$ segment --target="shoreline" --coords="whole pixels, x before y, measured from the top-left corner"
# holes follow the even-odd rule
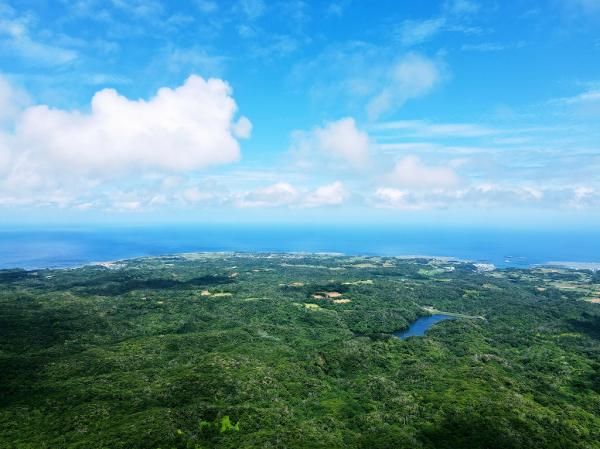
[[[319,251],[315,252],[293,251],[286,252],[266,251],[200,251],[192,252],[180,252],[159,254],[155,255],[141,255],[108,260],[92,261],[61,265],[48,265],[1,267],[0,271],[7,270],[24,270],[28,271],[41,270],[65,270],[81,268],[88,266],[102,266],[109,269],[118,268],[117,265],[132,261],[151,258],[180,257],[199,255],[211,256],[240,255],[253,255],[251,254],[278,256],[286,256],[333,257],[350,257],[373,258],[378,257],[403,260],[411,260],[422,259],[444,263],[460,263],[472,264],[477,267],[484,266],[488,268],[479,271],[489,271],[509,269],[523,269],[556,268],[578,271],[582,270],[589,271],[600,271],[600,262],[554,261],[526,265],[504,266],[498,266],[485,260],[473,260],[451,256],[438,256],[419,254],[384,255],[380,254],[355,254],[336,252],[327,252]]]
[[[199,255],[213,256],[220,255],[251,255],[255,254],[277,256],[297,256],[320,257],[344,257],[349,258],[353,257],[368,258],[380,257],[385,258],[405,260],[410,260],[423,259],[433,261],[448,263],[471,263],[475,265],[481,264],[494,265],[487,262],[464,259],[458,257],[448,256],[438,256],[415,254],[392,255],[370,254],[353,254],[337,252],[327,252],[319,251],[315,252],[293,251],[284,251],[280,252],[268,251],[201,251],[193,252],[185,251],[187,252],[167,253],[155,255],[142,255],[109,260],[105,260],[76,263],[71,265],[54,265],[23,267],[2,267],[0,264],[0,271],[7,270],[24,270],[28,271],[43,270],[67,270],[81,268],[89,266],[102,266],[111,270],[116,265],[132,261],[143,259],[174,257],[181,257]],[[499,268],[494,266],[494,270]]]
[[[579,270],[600,271],[600,262],[586,262],[564,261],[552,261],[546,263],[540,266],[546,267],[550,267],[565,268],[572,270]]]

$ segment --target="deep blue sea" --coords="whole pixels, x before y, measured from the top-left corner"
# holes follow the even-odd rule
[[[492,263],[499,267],[513,266],[522,267],[554,261],[600,262],[600,230],[552,231],[418,227],[330,227],[235,225],[178,225],[172,226],[107,227],[103,226],[72,228],[45,228],[24,227],[0,228],[0,268],[13,268],[70,267],[95,262],[137,257],[199,251],[278,252],[336,252],[354,255],[387,255],[391,256],[412,255],[441,256]]]

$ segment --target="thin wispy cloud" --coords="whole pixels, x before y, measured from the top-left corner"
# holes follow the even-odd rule
[[[75,50],[54,45],[48,44],[40,38],[33,36],[27,19],[22,17],[4,18],[0,17],[0,49],[4,55],[14,59],[23,61],[26,64],[32,66],[55,66],[67,64],[74,62],[79,56]]]
[[[400,121],[384,122],[376,124],[371,127],[374,131],[401,131],[412,135],[424,137],[440,136],[449,137],[478,137],[494,135],[500,131],[480,124],[462,123],[433,123],[421,120],[398,120]]]
[[[399,41],[406,46],[410,46],[421,43],[430,39],[442,30],[446,24],[446,19],[442,17],[443,18],[429,19],[421,21],[409,20],[402,22],[397,33]]]
[[[555,103],[570,105],[586,104],[595,103],[600,103],[600,89],[592,89],[571,97],[567,97],[554,100]]]
[[[370,118],[377,119],[382,115],[399,109],[408,101],[428,94],[442,81],[443,77],[441,65],[433,60],[415,53],[410,53],[389,68],[383,78],[381,87],[367,104],[366,109]]]

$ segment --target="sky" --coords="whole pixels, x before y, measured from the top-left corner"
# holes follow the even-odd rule
[[[175,222],[386,224],[499,224],[509,226],[600,226],[600,0],[446,0],[442,1],[278,0],[0,0],[0,223]]]

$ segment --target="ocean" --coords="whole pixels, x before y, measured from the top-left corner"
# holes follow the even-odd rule
[[[523,267],[557,261],[580,262],[600,262],[600,230],[523,230],[429,227],[367,227],[220,225],[173,225],[169,226],[133,226],[123,227],[107,226],[34,228],[0,227],[0,268],[17,268],[72,267],[94,262],[187,252],[330,252],[358,255],[406,256],[415,255],[446,257],[490,263],[500,267]]]

